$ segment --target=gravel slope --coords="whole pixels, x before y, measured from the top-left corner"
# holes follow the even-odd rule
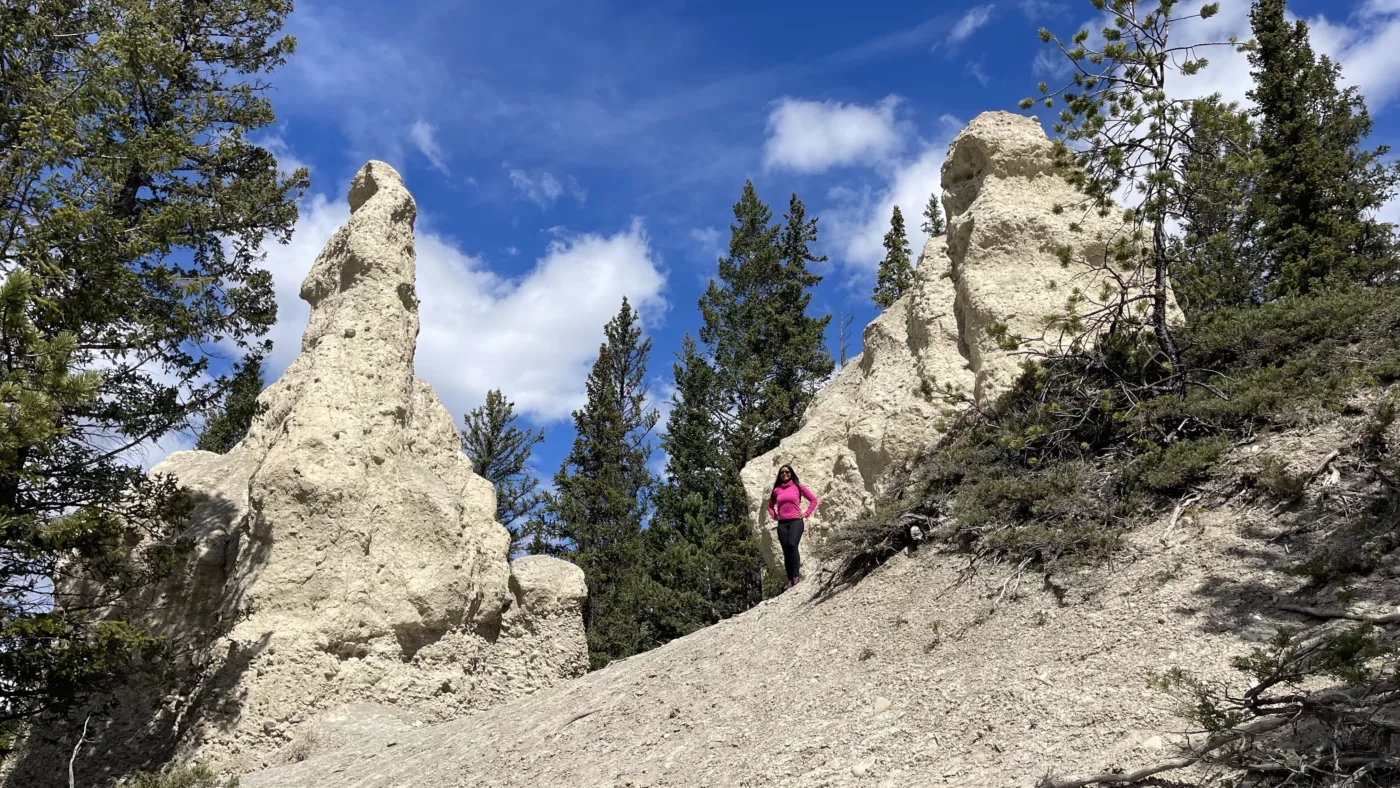
[[[967,574],[965,557],[924,552],[898,557],[858,586],[818,604],[802,586],[731,620],[566,684],[477,715],[441,725],[378,733],[351,747],[243,778],[246,788],[358,788],[492,786],[1030,786],[1049,771],[1062,775],[1149,762],[1173,753],[1185,723],[1173,714],[1175,700],[1147,687],[1150,674],[1174,665],[1238,683],[1228,658],[1271,636],[1281,622],[1302,620],[1278,611],[1277,595],[1298,591],[1302,581],[1281,571],[1287,556],[1270,538],[1283,526],[1255,505],[1222,503],[1180,522],[1164,546],[1165,519],[1142,526],[1116,566],[1052,579],[1030,574],[995,605],[1008,568],[988,566]],[[1303,468],[1340,443],[1341,433],[1327,428],[1314,435],[1277,440],[1273,449]]]

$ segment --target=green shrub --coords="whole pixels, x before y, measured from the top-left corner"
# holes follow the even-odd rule
[[[237,777],[224,778],[217,775],[202,763],[165,770],[159,773],[139,773],[129,785],[133,788],[237,788],[239,782]]]
[[[1280,501],[1292,501],[1303,494],[1307,481],[1306,476],[1289,472],[1287,462],[1273,454],[1262,454],[1255,459],[1255,467],[1252,472],[1247,472],[1244,479]]]
[[[825,546],[823,557],[839,563],[823,592],[857,580],[909,544],[909,522],[936,523],[932,537],[984,558],[1047,566],[1103,559],[1117,549],[1133,515],[1171,508],[1188,488],[1208,479],[1234,440],[1263,428],[1291,426],[1310,411],[1340,410],[1357,387],[1400,378],[1400,288],[1351,288],[1200,314],[1178,335],[1182,363],[1175,368],[1162,362],[1150,332],[1122,331],[1098,346],[1025,363],[1014,385],[994,403],[948,415],[949,433],[927,452],[912,478],[922,492],[882,502],[877,513],[843,529]],[[1301,480],[1265,459],[1253,481],[1276,498],[1292,498],[1301,492]],[[966,401],[954,392],[939,391],[947,402]],[[1378,413],[1376,423],[1395,416]]]
[[[1230,445],[1230,440],[1219,436],[1181,441],[1164,447],[1154,444],[1142,455],[1133,461],[1124,473],[1124,482],[1130,486],[1139,485],[1148,490],[1160,493],[1176,492],[1206,478]]]

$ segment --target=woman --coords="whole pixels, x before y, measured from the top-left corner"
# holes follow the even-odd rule
[[[799,544],[804,528],[804,519],[814,512],[818,503],[816,496],[807,488],[800,483],[796,474],[790,465],[783,465],[779,470],[767,507],[769,515],[778,521],[778,539],[783,549],[785,569],[787,577],[786,587],[791,588],[800,581],[800,561]],[[809,505],[805,512],[800,511],[802,498],[808,499]]]

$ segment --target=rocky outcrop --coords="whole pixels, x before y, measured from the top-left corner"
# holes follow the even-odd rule
[[[342,717],[363,718],[377,703],[390,716],[434,722],[491,706],[587,670],[581,611],[586,593],[581,569],[553,558],[535,557],[508,563],[509,535],[495,520],[492,485],[472,472],[451,417],[428,384],[414,377],[413,362],[419,324],[413,237],[415,202],[392,167],[373,160],[356,175],[348,196],[353,215],[327,244],[304,281],[300,294],[312,307],[299,358],[259,397],[266,410],[230,453],[178,452],[151,471],[175,476],[196,503],[187,536],[196,545],[191,572],[133,613],[178,645],[182,658],[175,690],[126,698],[110,723],[103,723],[95,755],[109,775],[167,758],[203,760],[225,770],[240,771],[308,756]]]
[[[801,548],[807,554],[830,530],[868,514],[920,452],[938,440],[949,389],[979,403],[990,402],[1013,381],[1023,357],[1007,349],[1005,339],[1020,338],[1022,350],[1061,344],[1074,337],[1062,329],[1068,303],[1076,291],[1085,299],[1076,309],[1084,316],[1109,299],[1133,293],[1133,276],[1104,268],[1106,250],[1126,236],[1120,210],[1101,217],[1097,211],[1072,208],[1084,198],[1054,169],[1051,143],[1035,119],[1003,112],[986,112],[976,118],[953,140],[942,170],[942,203],[947,215],[948,235],[930,240],[919,259],[913,287],[865,329],[863,352],[848,364],[809,406],[801,428],[770,452],[751,461],[742,472],[753,524],[770,569],[782,569],[775,524],[766,514],[766,501],[778,467],[790,463],[822,503],[808,524]]]
[[[976,376],[974,396],[980,402],[990,401],[1013,381],[1023,357],[1006,352],[997,335],[1024,339],[1023,349],[1059,345],[1072,338],[1055,317],[1067,315],[1069,299],[1077,292],[1084,300],[1074,309],[1084,317],[1105,305],[1140,292],[1135,276],[1109,265],[1108,249],[1128,241],[1130,232],[1117,208],[1105,215],[1085,205],[1085,199],[1054,167],[1051,143],[1035,119],[1005,112],[990,112],[979,115],[954,139],[942,169],[942,201],[948,220],[948,247],[955,293],[953,304],[962,350]]]
[[[806,411],[803,427],[772,451],[747,464],[741,473],[765,558],[776,571],[782,567],[782,553],[776,537],[776,523],[766,515],[766,499],[779,467],[789,462],[820,501],[818,510],[808,521],[803,547],[818,542],[833,524],[849,523],[872,510],[892,479],[937,439],[945,405],[934,393],[944,385],[971,392],[976,379],[958,348],[959,339],[953,308],[953,285],[944,237],[930,238],[919,259],[913,290],[895,302],[864,329],[862,353],[851,360],[819,394]]]
[[[1003,596],[1014,567],[986,565],[969,573],[967,554],[929,550],[897,555],[859,584],[817,604],[802,585],[735,617],[562,685],[476,715],[433,726],[381,725],[335,752],[243,777],[242,788],[531,788],[550,786],[869,788],[904,786],[963,788],[1030,788],[1043,778],[1130,770],[1182,755],[1179,744],[1200,744],[1199,723],[1179,717],[1180,697],[1151,688],[1151,679],[1175,669],[1226,687],[1249,681],[1230,665],[1279,631],[1309,624],[1278,604],[1300,589],[1298,578],[1275,568],[1298,559],[1296,549],[1276,537],[1299,526],[1246,498],[1218,507],[1205,507],[1191,529],[1162,544],[1170,512],[1143,519],[1126,536],[1134,559],[1103,568],[1027,580]],[[1311,468],[1337,446],[1348,445],[1364,417],[1353,416],[1346,430],[1331,425],[1265,438],[1268,450],[1290,457],[1298,468]],[[1222,774],[1212,766],[1165,773],[1173,785],[1208,785]],[[1389,577],[1361,589],[1367,601],[1400,597],[1400,579]],[[1318,480],[1309,495],[1329,495]]]

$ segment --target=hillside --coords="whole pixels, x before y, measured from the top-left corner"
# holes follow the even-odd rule
[[[1366,419],[1357,415],[1269,436],[1232,450],[1231,467],[1165,537],[1171,515],[1138,523],[1113,565],[1064,576],[1030,575],[1006,588],[1012,568],[925,549],[896,557],[859,584],[822,602],[811,582],[728,621],[573,681],[472,717],[435,726],[380,732],[344,750],[243,778],[249,788],[525,786],[1029,786],[1048,773],[1063,775],[1148,763],[1174,754],[1190,724],[1175,714],[1177,700],[1148,686],[1149,678],[1172,667],[1246,686],[1228,662],[1271,638],[1278,628],[1315,626],[1319,619],[1285,611],[1287,605],[1337,607],[1336,587],[1307,589],[1307,579],[1289,571],[1306,551],[1296,525],[1366,485],[1347,448]],[[1279,514],[1238,473],[1260,455],[1287,456],[1290,467],[1308,472],[1341,449],[1309,487],[1307,497]],[[1392,554],[1389,574],[1351,590],[1353,604],[1400,599],[1400,565]]]

